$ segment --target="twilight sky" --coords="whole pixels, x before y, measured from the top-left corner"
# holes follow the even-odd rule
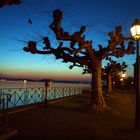
[[[61,8],[63,12],[63,23],[62,25],[66,31],[73,32],[78,30],[81,25],[86,25],[86,30],[85,34],[87,40],[93,40],[93,45],[96,50],[98,44],[103,44],[101,45],[106,46],[108,38],[107,33],[113,30],[116,26],[121,25],[123,28],[123,34],[126,36],[130,36],[130,29],[131,25],[135,19],[140,19],[140,0],[24,0],[21,5],[17,5],[7,6],[0,8],[0,18],[1,16],[0,25],[0,77],[27,78],[39,79],[46,78],[50,78],[54,80],[89,80],[91,75],[82,75],[82,69],[76,67],[71,70],[69,68],[69,63],[66,64],[61,62],[61,60],[55,60],[54,56],[33,55],[29,53],[23,52],[22,48],[27,45],[28,40],[34,40],[40,42],[43,36],[47,36],[51,38],[52,46],[57,44],[58,42],[55,38],[53,32],[49,29],[49,25],[52,21],[52,11],[57,8]],[[123,58],[115,59],[119,62],[125,61],[128,65],[127,75],[132,77],[133,73],[133,68],[132,64],[136,63],[135,62],[135,54],[131,55],[125,55]],[[28,19],[32,19],[32,24],[28,24]],[[103,61],[103,67],[108,62]]]

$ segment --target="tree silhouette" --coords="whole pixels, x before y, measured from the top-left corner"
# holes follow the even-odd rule
[[[24,51],[29,52],[33,54],[42,54],[46,55],[47,54],[51,54],[55,55],[56,59],[62,59],[64,63],[70,62],[73,64],[69,66],[71,70],[74,66],[78,66],[83,68],[85,74],[86,71],[90,71],[92,75],[92,79],[91,86],[92,84],[91,99],[91,108],[93,109],[102,108],[106,107],[102,92],[101,73],[102,64],[102,60],[109,56],[114,56],[118,58],[124,56],[124,54],[130,54],[134,53],[134,44],[132,41],[128,42],[128,46],[126,48],[124,44],[124,42],[129,39],[125,37],[124,37],[121,32],[122,32],[122,28],[120,26],[116,27],[114,31],[108,33],[110,39],[108,40],[108,44],[105,48],[101,45],[98,46],[99,50],[95,50],[92,44],[92,40],[86,40],[84,35],[83,34],[86,30],[85,26],[81,26],[79,30],[71,34],[67,32],[65,32],[61,25],[62,20],[63,16],[61,10],[57,9],[53,11],[53,22],[49,25],[50,29],[54,32],[55,35],[57,40],[61,40],[58,46],[52,46],[51,42],[48,37],[44,37],[43,40],[44,46],[41,50],[37,48],[37,42],[35,41],[29,41],[28,46],[23,48]],[[69,42],[69,45],[65,46],[63,42]]]
[[[7,5],[17,4],[21,4],[21,0],[0,0],[0,8],[1,8]]]
[[[114,77],[115,77],[121,72],[125,72],[127,67],[126,63],[125,62],[119,63],[116,62],[118,61],[113,61],[110,56],[108,59],[108,57],[105,59],[109,60],[110,63],[106,64],[108,65],[104,67],[103,70],[103,75],[107,76],[106,77],[107,83],[107,94],[111,94],[113,91],[113,86],[112,88],[113,82],[112,81]]]

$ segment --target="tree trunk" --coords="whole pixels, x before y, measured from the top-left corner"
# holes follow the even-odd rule
[[[91,82],[92,86],[91,101],[91,109],[94,110],[98,109],[102,109],[106,107],[105,101],[102,93],[102,86],[101,71],[101,65],[102,61],[100,60],[99,60],[95,62],[91,62],[93,63],[92,66],[92,84]]]
[[[113,90],[112,85],[112,78],[111,74],[108,74],[107,77],[107,94],[111,95],[110,94],[112,93],[112,88]]]

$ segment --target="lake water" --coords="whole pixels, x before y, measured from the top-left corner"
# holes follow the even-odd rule
[[[36,82],[22,81],[0,81],[0,88],[44,88],[44,82]],[[53,87],[60,86],[58,87],[63,86],[69,86],[73,87],[78,86],[86,86],[90,84],[75,83],[63,83],[51,82],[50,85],[50,87]]]
[[[21,81],[0,81],[0,88],[34,88],[43,87],[44,85],[44,83],[42,82],[35,82]]]

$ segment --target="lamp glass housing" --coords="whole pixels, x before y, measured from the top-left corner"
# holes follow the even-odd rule
[[[140,21],[136,20],[132,25],[130,31],[131,29],[131,33],[135,40],[139,40],[140,38]]]

